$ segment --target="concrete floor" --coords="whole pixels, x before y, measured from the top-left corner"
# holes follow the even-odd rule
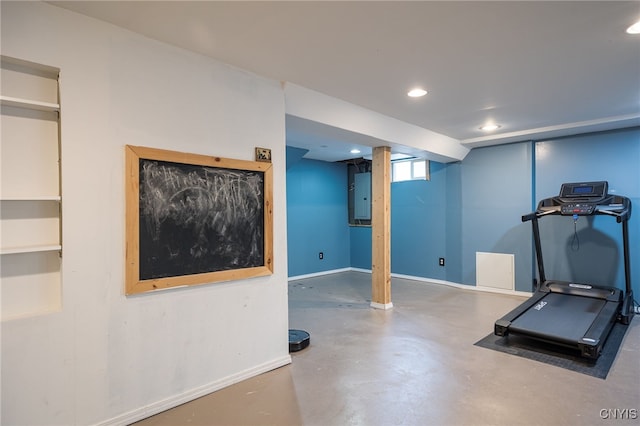
[[[547,425],[640,424],[640,319],[633,320],[607,379],[603,380],[557,367],[475,346],[475,342],[492,332],[494,321],[522,302],[521,297],[481,292],[394,278],[392,286],[393,309],[388,311],[370,309],[370,275],[355,271],[289,282],[290,327],[309,331],[312,345],[292,355],[292,364],[250,379],[140,422],[138,426],[224,425]]]

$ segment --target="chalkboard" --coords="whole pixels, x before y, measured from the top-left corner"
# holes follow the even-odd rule
[[[219,158],[139,147],[127,146],[127,186],[131,191],[127,198],[127,294],[183,285],[191,285],[263,275],[272,272],[271,257],[271,164]]]

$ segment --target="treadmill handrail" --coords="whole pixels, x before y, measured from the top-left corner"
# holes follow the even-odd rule
[[[594,206],[593,213],[585,215],[607,215],[616,217],[616,222],[618,223],[629,220],[631,215],[631,201],[627,197],[616,195],[608,195],[601,203],[590,203],[587,201],[582,201],[582,204],[590,204]],[[544,199],[539,202],[536,211],[527,215],[522,216],[522,221],[524,222],[532,219],[534,214],[537,218],[548,215],[560,215],[571,216],[566,213],[562,214],[562,206],[570,203],[563,200],[557,196]]]
[[[619,206],[619,204],[599,205],[596,206],[595,211],[597,214],[606,215],[610,215],[616,217],[616,222],[619,223],[623,221],[628,221],[630,217],[631,213],[631,203],[626,203],[622,205],[623,209],[620,211],[615,210],[611,210],[611,205]]]
[[[534,212],[522,216],[522,222],[524,222],[532,220],[535,218],[537,218],[548,215],[552,215],[560,213],[560,209],[559,208],[556,210],[545,210],[543,211],[537,210]]]

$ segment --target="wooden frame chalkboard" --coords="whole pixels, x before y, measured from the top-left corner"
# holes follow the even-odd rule
[[[126,268],[125,291],[127,295],[180,286],[186,286],[269,275],[273,273],[272,167],[270,163],[230,159],[126,145]]]

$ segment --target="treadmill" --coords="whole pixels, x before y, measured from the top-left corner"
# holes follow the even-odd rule
[[[631,212],[631,202],[627,197],[608,194],[608,181],[595,182],[563,183],[558,196],[541,200],[535,212],[522,216],[522,222],[531,221],[535,246],[539,278],[536,290],[531,298],[495,322],[494,334],[498,336],[519,335],[578,350],[582,357],[594,360],[598,358],[608,335],[616,321],[629,325],[634,313],[631,283],[628,234],[628,222]],[[605,215],[614,217],[622,226],[625,281],[625,292],[617,288],[589,284],[546,279],[544,269],[538,219],[552,215],[570,216],[577,220],[578,216]]]

